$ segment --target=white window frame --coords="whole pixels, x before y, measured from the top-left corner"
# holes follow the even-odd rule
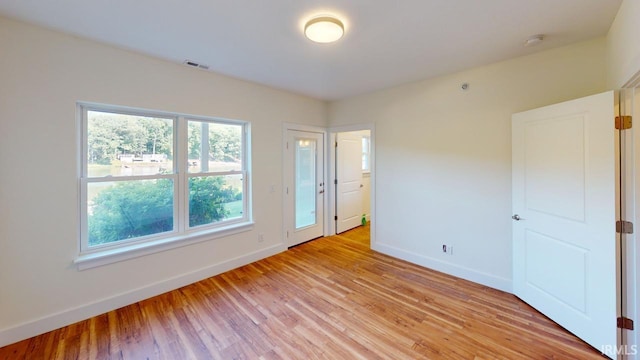
[[[251,230],[253,228],[250,185],[250,122],[149,110],[93,103],[79,102],[77,106],[78,136],[80,144],[78,173],[79,189],[79,214],[80,222],[78,255],[74,261],[80,271],[90,268],[183,246],[198,242],[205,241]],[[173,121],[173,172],[169,174],[93,177],[88,177],[88,111],[95,111],[119,114],[170,119]],[[166,232],[92,246],[88,242],[88,224],[87,201],[88,184],[92,183],[163,178],[172,179],[174,184],[173,230]],[[188,172],[188,121],[207,122],[221,124],[238,125],[242,127],[242,169],[238,171],[212,171],[193,173]],[[188,182],[190,177],[242,175],[242,190],[243,213],[241,218],[230,219],[203,225],[189,227],[189,193]]]
[[[362,154],[363,158],[363,163],[365,163],[364,159],[366,156],[366,168],[363,168],[362,171],[365,175],[366,174],[370,173],[371,169],[371,144],[370,135],[366,135],[362,137],[362,142],[366,142],[367,148],[366,146],[366,151],[363,150]]]

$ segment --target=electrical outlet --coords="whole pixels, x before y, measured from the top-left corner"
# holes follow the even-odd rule
[[[260,233],[259,235],[258,233],[258,242],[260,243],[264,241],[264,234]]]
[[[443,253],[445,253],[449,255],[453,255],[453,247],[452,245],[448,245],[444,244],[443,243],[442,248]]]

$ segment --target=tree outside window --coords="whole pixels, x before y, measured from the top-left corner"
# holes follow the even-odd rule
[[[186,116],[157,114],[144,111],[123,110],[108,106],[82,105],[83,135],[82,190],[82,221],[83,225],[81,249],[85,251],[128,243],[170,237],[178,238],[196,230],[213,230],[228,223],[248,221],[246,190],[246,145],[247,123],[204,118],[192,119]]]

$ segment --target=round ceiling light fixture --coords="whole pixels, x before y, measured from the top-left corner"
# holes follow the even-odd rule
[[[344,24],[338,19],[331,16],[318,16],[308,21],[305,26],[304,29],[305,36],[312,41],[319,43],[330,43],[338,40],[344,35]]]

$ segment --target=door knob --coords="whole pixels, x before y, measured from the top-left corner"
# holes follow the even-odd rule
[[[512,217],[512,219],[518,221],[523,220],[525,220],[521,218],[518,214],[514,214]]]

